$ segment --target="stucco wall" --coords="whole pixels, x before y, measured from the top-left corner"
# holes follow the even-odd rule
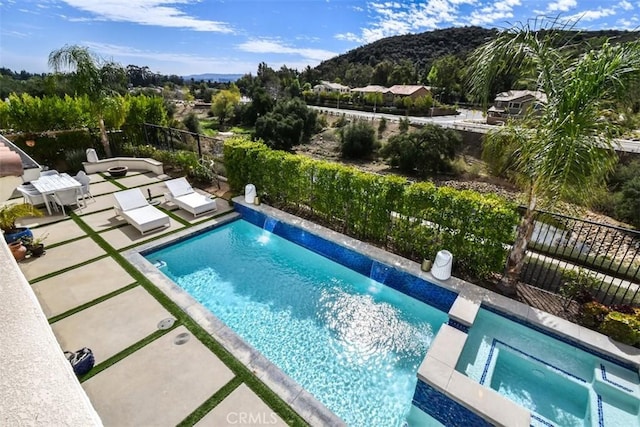
[[[65,358],[30,286],[22,274],[3,239],[0,239],[0,364],[0,426],[101,426],[102,422],[75,376],[69,363]]]

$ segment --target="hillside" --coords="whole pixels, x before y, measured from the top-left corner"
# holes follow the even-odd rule
[[[419,72],[428,71],[434,60],[446,55],[454,55],[464,58],[475,49],[496,35],[499,30],[470,26],[435,30],[418,34],[409,34],[390,37],[362,46],[320,63],[315,69],[322,79],[332,80],[337,77],[344,78],[344,74],[340,75],[348,65],[368,65],[374,67],[383,61],[388,61],[397,64],[404,60],[410,61]],[[640,38],[640,31],[601,30],[599,31],[566,31],[567,38],[572,38],[575,43],[587,42],[592,45],[596,45],[608,38],[621,41],[627,41]]]

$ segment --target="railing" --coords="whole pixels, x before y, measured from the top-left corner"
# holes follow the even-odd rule
[[[207,154],[221,161],[223,153],[223,147],[224,139],[217,137],[210,137],[205,135],[182,130],[145,123],[143,127],[145,143],[157,148],[171,151],[180,150],[184,150],[197,152],[200,158]]]
[[[628,304],[639,305],[640,299],[640,232],[633,230],[538,210],[536,214],[536,223],[526,259],[526,264],[521,273],[520,279],[524,282],[552,292],[561,293],[564,285],[578,274],[582,277],[589,291],[603,304]]]

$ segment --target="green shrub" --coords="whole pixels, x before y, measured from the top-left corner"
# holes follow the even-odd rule
[[[626,314],[614,311],[607,314],[599,328],[599,331],[604,334],[619,342],[633,346],[640,344],[640,320],[637,314]]]
[[[340,149],[343,158],[354,159],[360,159],[370,157],[376,147],[377,143],[374,128],[366,121],[359,120],[345,127],[340,131],[341,141]]]
[[[228,181],[232,189],[238,192],[248,183],[255,184],[261,196],[266,196],[272,204],[282,208],[304,208],[338,231],[378,244],[404,256],[420,261],[426,256],[433,257],[439,249],[446,248],[454,254],[457,269],[472,274],[483,276],[503,270],[507,252],[505,244],[513,241],[513,233],[519,218],[514,205],[497,196],[480,194],[472,191],[461,191],[445,187],[436,188],[432,183],[409,184],[405,179],[395,176],[384,176],[363,172],[354,168],[270,149],[263,144],[252,142],[240,137],[227,139],[224,146],[224,160]]]
[[[591,329],[597,330],[604,320],[610,311],[608,307],[595,301],[584,304],[581,306],[580,311],[578,318],[578,323],[581,325]]]
[[[380,134],[384,132],[386,130],[387,126],[387,121],[385,117],[381,117],[379,121],[378,129],[378,133]]]
[[[200,122],[196,114],[192,112],[187,115],[183,120],[183,124],[184,124],[187,130],[193,133],[200,134],[202,133],[202,130]]]
[[[635,227],[640,228],[640,176],[637,176],[623,184],[620,192],[616,194],[618,196],[614,210],[616,218],[620,219],[631,224]]]
[[[406,132],[408,131],[410,126],[410,122],[408,118],[401,118],[399,121],[399,130],[402,132]]]
[[[456,151],[463,141],[458,131],[446,129],[436,125],[427,125],[415,132],[403,133],[391,137],[388,142],[381,150],[382,157],[388,158],[391,165],[406,173],[416,173],[421,176],[452,171],[451,163],[455,157]]]

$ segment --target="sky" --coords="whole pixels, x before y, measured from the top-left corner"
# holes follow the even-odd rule
[[[420,1],[310,0],[0,0],[0,66],[17,71],[23,70],[36,73],[49,72],[47,61],[49,53],[66,45],[83,45],[103,58],[127,65],[148,66],[151,71],[163,74],[189,75],[207,73],[239,74],[256,73],[259,62],[263,62],[277,70],[283,65],[300,70],[358,47],[389,36],[471,25],[503,29],[539,16],[559,17],[564,20],[577,23],[576,28],[591,30],[606,29],[638,29],[640,25],[640,0],[426,0]]]

